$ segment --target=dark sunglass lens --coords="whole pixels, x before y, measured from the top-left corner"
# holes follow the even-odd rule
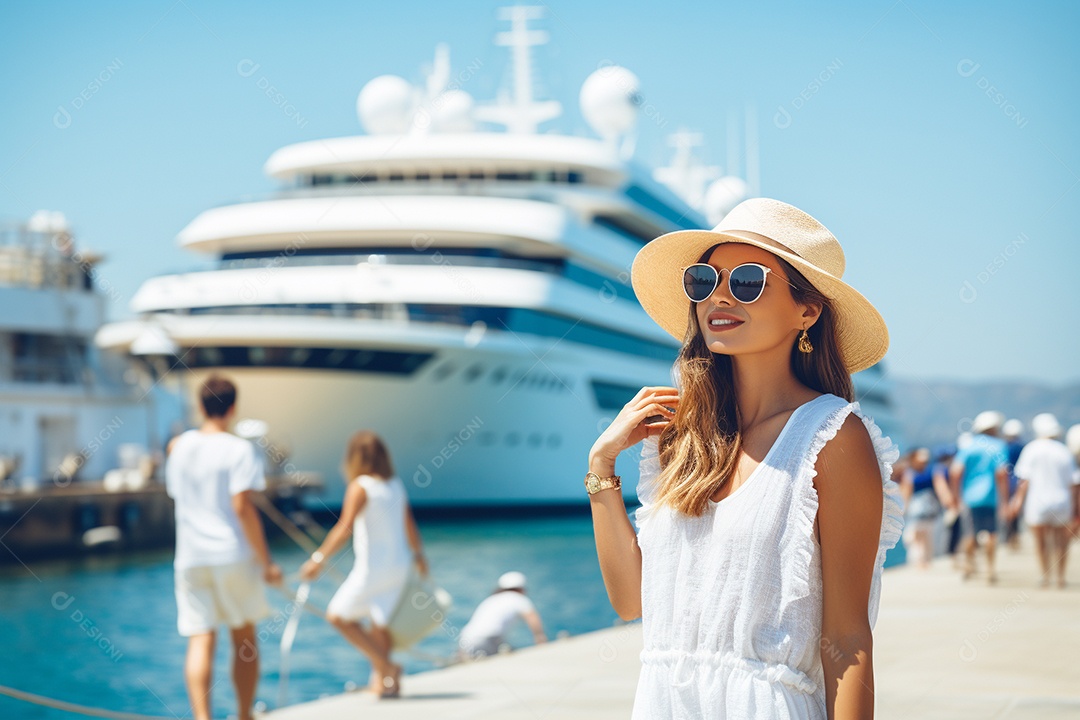
[[[698,266],[688,267],[684,272],[684,287],[687,295],[694,302],[700,302],[708,298],[715,288],[717,275],[715,269],[710,266]]]
[[[744,265],[736,268],[732,271],[729,282],[732,295],[738,302],[749,303],[759,298],[762,293],[765,282],[765,272],[760,266],[752,265]]]

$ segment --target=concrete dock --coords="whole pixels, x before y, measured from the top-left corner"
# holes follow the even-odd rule
[[[876,717],[885,720],[956,720],[977,719],[1011,720],[1080,718],[1080,562],[1071,557],[1070,587],[1041,589],[1031,535],[1024,535],[1020,550],[998,549],[998,584],[989,586],[983,573],[963,582],[948,558],[938,558],[928,572],[905,566],[885,571],[881,609],[875,632]],[[273,711],[271,720],[333,720],[348,718],[419,720],[465,718],[557,718],[628,719],[637,682],[642,641],[639,623],[635,622],[471,663],[404,677],[402,698],[377,702],[365,693],[351,693]],[[1073,556],[1080,551],[1074,542]]]

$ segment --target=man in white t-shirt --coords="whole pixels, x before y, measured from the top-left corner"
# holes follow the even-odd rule
[[[459,647],[462,655],[472,658],[495,654],[504,640],[514,622],[520,618],[526,622],[533,634],[537,645],[547,641],[539,614],[534,605],[525,593],[525,575],[516,571],[503,573],[498,580],[496,592],[481,602],[460,634]]]
[[[1019,482],[1014,501],[1018,510],[1022,505],[1025,524],[1030,527],[1035,537],[1042,574],[1040,585],[1049,586],[1051,567],[1056,571],[1058,587],[1065,587],[1065,573],[1070,530],[1080,529],[1080,472],[1069,449],[1057,439],[1062,433],[1062,427],[1052,413],[1041,413],[1033,419],[1031,424],[1037,438],[1026,445],[1017,460],[1014,471]]]
[[[205,381],[199,395],[205,418],[200,429],[187,431],[170,441],[166,466],[166,491],[174,499],[176,523],[175,590],[180,634],[189,638],[185,669],[185,678],[194,720],[211,720],[210,698],[217,625],[224,623],[230,628],[233,651],[233,677],[238,703],[238,720],[250,720],[260,664],[254,624],[270,614],[263,583],[281,583],[281,570],[270,558],[261,519],[250,495],[266,488],[262,465],[251,442],[231,434],[228,429],[235,414],[236,388],[230,381],[215,375]]]

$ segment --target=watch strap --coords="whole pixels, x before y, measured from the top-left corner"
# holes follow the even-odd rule
[[[607,477],[602,477],[595,473],[590,471],[585,475],[585,485],[587,492],[591,495],[606,489],[621,489],[621,476],[615,475]]]

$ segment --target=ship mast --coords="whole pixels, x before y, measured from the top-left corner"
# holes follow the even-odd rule
[[[546,31],[528,29],[528,21],[542,17],[543,8],[536,6],[514,6],[499,9],[500,20],[510,20],[511,30],[498,33],[495,39],[495,44],[510,47],[513,67],[513,93],[511,102],[502,99],[496,104],[476,107],[475,118],[484,121],[504,125],[509,133],[534,134],[539,123],[558,117],[561,113],[561,104],[557,101],[536,102],[533,97],[531,57],[530,47],[546,44],[549,37]]]

